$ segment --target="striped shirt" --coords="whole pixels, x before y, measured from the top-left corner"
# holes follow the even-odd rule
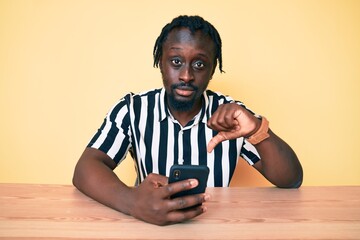
[[[148,174],[153,173],[169,176],[170,167],[174,164],[195,165],[207,165],[210,170],[207,186],[228,186],[233,175],[239,156],[243,157],[251,166],[261,159],[254,146],[249,143],[243,137],[219,143],[211,153],[207,153],[207,145],[210,139],[218,133],[207,126],[207,121],[217,109],[220,104],[235,102],[244,107],[242,103],[234,100],[227,96],[207,90],[203,94],[203,103],[201,111],[184,127],[172,116],[166,105],[165,89],[161,88],[138,94],[129,93],[116,104],[108,113],[102,125],[90,142],[87,146],[103,151],[118,164],[124,159],[129,151],[134,160],[137,172],[137,183],[141,182]]]

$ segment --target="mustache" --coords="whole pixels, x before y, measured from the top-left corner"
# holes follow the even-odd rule
[[[189,90],[196,91],[198,90],[198,87],[193,85],[190,83],[186,83],[180,82],[182,83],[173,84],[171,87],[172,90],[177,89]]]

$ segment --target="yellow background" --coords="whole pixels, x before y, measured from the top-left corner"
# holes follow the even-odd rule
[[[265,116],[270,120],[271,128],[291,145],[302,162],[304,170],[304,185],[360,185],[360,1],[225,1],[110,1],[60,1],[0,0],[0,182],[41,183],[70,184],[74,167],[84,148],[101,123],[106,113],[115,102],[129,91],[137,92],[162,86],[159,70],[152,67],[152,51],[154,42],[164,25],[180,14],[198,14],[211,22],[220,31],[223,41],[224,74],[216,73],[209,87],[243,101],[254,111]],[[267,185],[265,181],[246,164],[242,164],[237,180],[240,185]],[[125,182],[132,184],[134,180],[133,163],[128,159],[117,171]]]

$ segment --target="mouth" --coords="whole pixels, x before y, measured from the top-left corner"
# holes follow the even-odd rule
[[[194,92],[194,90],[192,89],[188,89],[176,88],[175,90],[176,94],[183,97],[187,97],[191,96]]]
[[[197,88],[195,86],[187,85],[176,85],[172,87],[174,88],[173,89],[175,93],[175,94],[181,97],[187,98],[191,96],[196,92]]]
[[[190,84],[179,83],[181,84],[175,84],[171,86],[171,92],[168,97],[169,103],[176,111],[187,111],[192,109],[196,100],[196,96],[198,91],[198,87]]]

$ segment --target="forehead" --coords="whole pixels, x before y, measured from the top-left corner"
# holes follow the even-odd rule
[[[197,49],[202,50],[208,51],[214,54],[215,54],[215,44],[210,36],[199,30],[192,32],[187,28],[186,27],[182,27],[180,28],[175,28],[169,32],[169,33],[165,41],[163,46],[163,50],[170,48],[175,45],[179,46],[184,45],[190,45]]]

